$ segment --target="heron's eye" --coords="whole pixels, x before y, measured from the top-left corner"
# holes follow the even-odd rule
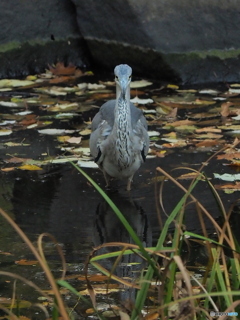
[[[119,80],[118,76],[115,76],[115,80],[118,81]]]
[[[129,76],[129,80],[131,80],[131,76]]]

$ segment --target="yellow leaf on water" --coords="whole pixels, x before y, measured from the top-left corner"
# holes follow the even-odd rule
[[[37,76],[35,75],[28,75],[26,78],[26,80],[33,81],[37,80]]]
[[[91,134],[91,130],[89,129],[85,129],[81,131],[80,130],[80,134],[84,136],[86,135],[90,135]]]
[[[38,166],[29,164],[27,165],[23,165],[19,167],[18,168],[18,169],[25,170],[33,171],[37,170],[41,170],[43,169]]]
[[[178,88],[179,90],[179,86],[177,85],[172,84],[168,84],[167,87],[168,88],[177,90]]]

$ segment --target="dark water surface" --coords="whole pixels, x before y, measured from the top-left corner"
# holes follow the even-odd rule
[[[81,273],[86,259],[92,248],[105,242],[116,241],[131,242],[121,224],[103,200],[99,194],[79,172],[70,164],[50,164],[43,166],[43,171],[33,171],[15,170],[7,173],[1,172],[1,184],[0,207],[6,210],[27,235],[35,244],[40,233],[47,232],[54,236],[63,249],[68,266],[68,274]],[[155,245],[161,231],[157,214],[159,203],[159,197],[160,183],[155,182],[158,175],[155,168],[160,166],[167,172],[176,177],[187,172],[183,170],[172,171],[172,169],[185,166],[198,169],[218,148],[206,149],[202,151],[189,148],[180,148],[168,153],[164,158],[148,159],[134,177],[133,188],[129,194],[125,189],[126,182],[119,181],[114,183],[117,192],[110,192],[109,195],[124,214],[147,246]],[[15,232],[4,219],[0,218],[0,270],[15,272],[33,280],[42,287],[48,288],[41,270],[38,266],[17,266],[14,262],[23,259],[35,259],[27,247]],[[40,135],[35,129],[14,132],[11,138],[1,137],[0,157],[3,163],[8,155],[17,153],[18,157],[38,159],[47,152],[54,156],[59,154],[59,149],[56,149],[57,142],[55,136]],[[216,220],[220,215],[219,209],[207,183],[200,181],[193,193],[202,203]],[[165,181],[163,192],[163,202],[165,210],[169,215],[184,193],[170,181]],[[195,205],[190,203],[186,208],[185,221],[186,229],[195,233],[202,232]],[[59,257],[52,243],[48,239],[45,243],[46,256],[56,277],[60,275],[61,265]],[[213,173],[235,173],[231,167],[223,166],[222,162],[213,158],[208,165],[204,167],[204,171],[209,178],[213,179]],[[227,194],[220,192],[222,200],[228,210],[238,198],[238,192]],[[103,176],[99,170],[88,168],[84,170],[103,188],[105,184]],[[0,296],[11,296],[12,282],[5,282],[5,277],[0,277]],[[21,147],[7,148],[3,146],[4,141],[15,140],[28,142],[32,146],[25,148]],[[37,294],[28,292],[24,285],[19,285],[19,294],[21,299],[34,299]],[[84,121],[90,115],[80,114],[74,123]],[[208,233],[214,233],[211,222],[205,219]],[[71,128],[73,120],[63,122],[62,126]],[[186,187],[191,183],[188,179],[180,182]],[[161,216],[163,223],[167,218],[161,209]],[[124,267],[119,271],[122,276],[127,272]],[[150,126],[151,130],[159,130],[159,126]]]

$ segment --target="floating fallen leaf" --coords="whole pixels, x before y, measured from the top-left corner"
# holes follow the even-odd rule
[[[16,121],[14,120],[6,120],[2,122],[1,121],[0,126],[3,126],[16,123]]]
[[[8,129],[0,129],[0,136],[3,136],[12,134],[12,130]]]
[[[164,126],[167,127],[173,127],[175,128],[179,126],[191,126],[195,124],[196,123],[195,121],[191,121],[187,119],[185,120],[181,120],[169,123],[166,125]],[[195,130],[197,129],[195,126]]]
[[[207,139],[198,143],[196,143],[196,147],[200,148],[201,147],[209,147],[214,146],[219,144],[219,140]]]
[[[170,89],[178,90],[179,88],[179,86],[174,84],[168,84],[166,87]]]
[[[132,81],[130,84],[130,88],[140,88],[152,85],[152,82],[150,82],[146,80],[139,80],[137,81]]]
[[[91,84],[93,83],[88,83],[87,86],[88,89],[90,90],[105,89],[106,87],[106,86],[102,84],[97,84],[95,83]]]
[[[80,137],[72,137],[67,140],[66,141],[66,142],[74,144],[79,144],[81,142],[82,138]]]
[[[76,71],[76,66],[72,65],[74,64],[68,64],[70,65],[66,66],[63,64],[65,63],[59,62],[54,66],[49,66],[49,70],[50,70],[52,74],[57,75],[74,75]]]
[[[13,102],[7,101],[0,101],[0,105],[2,106],[9,107],[18,107],[18,104]]]
[[[32,111],[28,110],[24,111],[21,112],[16,113],[14,114],[24,116],[32,113],[34,113]]]
[[[150,312],[152,313],[148,314],[144,317],[144,320],[154,320],[159,318],[159,313],[157,312]]]
[[[88,160],[90,161],[91,160],[90,157],[90,148],[88,147],[79,147],[77,148],[71,148],[71,152],[75,154],[78,154],[84,157],[83,161],[84,160],[86,161]]]
[[[228,101],[228,102],[223,103],[221,106],[221,115],[222,117],[226,117],[228,116],[230,112],[229,108],[232,104],[233,106],[233,103]]]
[[[26,80],[10,79],[3,79],[1,80],[0,81],[0,88],[9,87],[20,87],[27,86],[35,83],[32,81]]]
[[[222,174],[214,173],[214,177],[221,180],[228,181],[233,181],[240,180],[240,174],[227,174],[229,173]]]
[[[170,143],[166,144],[168,143],[164,143],[162,146],[165,148],[181,148],[187,146],[187,142],[184,140],[178,140],[180,141]]]
[[[239,191],[240,189],[240,182],[237,182],[233,184],[214,185],[214,187],[217,189],[226,189],[224,190],[228,189],[236,191]]]
[[[215,101],[209,100],[196,99],[194,103],[194,104],[199,105],[211,105],[217,103]]]
[[[238,95],[240,92],[240,88],[232,88],[230,87],[228,91],[229,93],[233,94],[237,93]]]
[[[15,264],[20,265],[35,265],[39,263],[37,260],[30,260],[22,259],[18,261],[15,261]]]
[[[46,93],[50,95],[59,96],[63,96],[67,95],[67,94],[69,91],[62,87],[53,86],[51,87],[43,87],[35,89],[38,92]]]
[[[60,129],[56,129],[51,128],[47,129],[44,129],[38,130],[39,133],[49,135],[62,135],[66,133],[67,134],[71,134],[75,132],[75,130],[70,130]]]
[[[229,85],[231,86],[229,87],[236,88],[240,88],[240,83],[234,83]]]
[[[39,166],[28,164],[24,165],[21,166],[17,168],[19,169],[24,170],[34,171],[41,170],[42,170],[42,168],[38,167]]]
[[[88,168],[98,168],[98,165],[93,161],[87,161],[79,160],[77,164],[78,164],[79,167]]]
[[[59,103],[53,106],[48,107],[47,111],[56,112],[58,112],[64,110],[76,110],[78,107],[79,106],[78,103],[74,102],[75,103],[67,103],[59,104]]]
[[[4,168],[1,168],[1,171],[5,172],[9,172],[14,170],[17,168],[13,167],[8,167]]]
[[[129,101],[133,102],[131,103],[142,104],[147,104],[155,102],[153,100],[149,98],[150,99],[144,99],[138,98],[137,96]]]
[[[100,274],[92,274],[94,275],[89,275],[88,278],[89,281],[100,282],[109,280],[109,276],[104,275]],[[86,276],[84,275],[80,275],[82,276],[78,276],[77,279],[81,281],[86,281]]]
[[[12,255],[12,254],[8,252],[4,252],[0,250],[0,254],[5,255],[7,256]]]
[[[154,109],[144,109],[142,110],[144,114],[147,114],[151,113],[155,114],[156,112],[156,110]]]
[[[219,94],[219,91],[211,89],[203,89],[199,91],[200,94],[204,94],[215,95]]]
[[[84,136],[89,135],[91,134],[91,130],[89,129],[85,129],[79,132],[79,133]]]
[[[57,140],[62,143],[68,142],[66,141],[68,140],[72,137],[68,136],[59,136],[58,135]]]
[[[192,179],[201,178],[201,174],[200,176],[199,174],[194,172],[190,172],[190,173],[183,174],[178,177],[177,176],[177,180],[187,180],[191,179],[192,181]],[[203,177],[202,180],[204,180]]]
[[[200,134],[196,135],[195,138],[200,139],[220,139],[224,136],[222,135],[209,132],[208,133]]]
[[[94,284],[93,289],[96,294],[104,294],[102,295],[108,294],[114,292],[118,292],[122,289],[120,289],[118,284],[103,284],[101,285],[95,285]],[[83,295],[89,295],[89,291],[90,290],[86,289],[79,292],[79,293]]]
[[[198,133],[207,132],[220,133],[222,132],[221,129],[220,129],[213,127],[203,127],[205,128],[196,129],[195,132]]]
[[[16,308],[28,308],[32,305],[31,302],[24,300],[14,299],[14,301],[10,298],[0,297],[0,304],[4,306],[6,308],[11,308],[9,307]],[[6,316],[3,317],[6,318]],[[18,318],[20,319],[19,316]]]
[[[217,155],[217,159],[220,160],[225,159],[227,160],[240,159],[240,152],[230,152],[232,153],[227,153],[219,155]]]
[[[28,75],[25,80],[32,81],[38,80],[37,79],[37,75]]]
[[[30,129],[38,127],[38,123],[34,123],[29,125],[28,124],[27,129]]]
[[[174,129],[178,132],[179,131],[187,133],[194,132],[196,130],[196,126],[192,125],[180,125],[178,126]]]
[[[13,157],[7,160],[5,160],[5,162],[10,163],[16,163],[17,164],[18,163],[22,163],[28,161],[26,160],[30,160],[32,159],[22,158],[17,157]]]

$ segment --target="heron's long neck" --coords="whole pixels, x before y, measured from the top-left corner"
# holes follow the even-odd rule
[[[116,156],[118,164],[120,170],[129,166],[132,160],[131,154],[131,150],[132,150],[130,137],[132,133],[131,117],[130,108],[130,88],[128,88],[128,93],[127,91],[125,97],[122,96],[122,94],[117,95],[115,110],[115,118],[114,129],[116,136]]]

